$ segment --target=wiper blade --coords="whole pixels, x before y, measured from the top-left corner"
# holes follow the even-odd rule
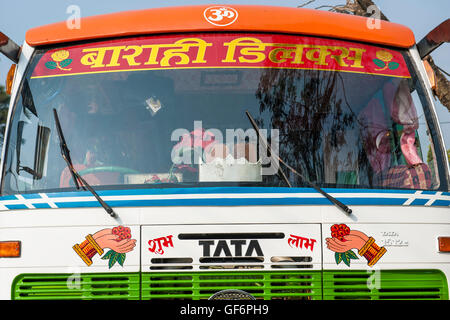
[[[293,173],[300,177],[306,184],[313,188],[324,196],[330,201],[342,210],[349,215],[353,212],[349,207],[330,195],[319,187],[307,179],[293,168],[287,164],[277,155],[272,152],[271,147],[263,137],[261,136],[260,131],[255,121],[248,111],[245,112],[250,121],[254,129],[257,133],[258,137],[260,141],[263,145],[268,150],[270,154],[271,160],[277,160],[289,169]],[[289,187],[292,187],[284,173],[275,161],[273,163],[280,168],[283,178],[288,183]]]
[[[70,155],[70,152],[67,146],[62,130],[59,120],[59,118],[56,109],[53,109],[55,122],[59,139],[60,143],[60,148],[62,156],[66,163],[69,169],[72,176],[72,178],[77,189],[81,189],[80,188],[77,177],[76,176],[76,172],[73,166]]]
[[[270,144],[261,136],[260,131],[255,121],[248,111],[246,111],[246,113],[252,125],[257,133],[260,142],[263,146],[269,153],[271,163],[274,165],[277,171],[282,177],[289,187],[292,188],[292,186],[284,172],[278,163],[280,161],[275,161],[275,160],[279,160],[279,156],[278,159],[273,155],[273,153]]]
[[[96,192],[81,176],[76,170],[73,166],[70,156],[70,152],[65,140],[59,120],[59,118],[56,109],[53,109],[54,117],[57,129],[57,131],[60,143],[61,154],[67,165],[71,173],[74,182],[77,189],[81,188],[80,187],[78,181],[78,180],[82,182],[82,186],[84,190],[89,190],[105,210],[111,217],[115,217],[116,215],[112,208],[105,202],[101,198]]]

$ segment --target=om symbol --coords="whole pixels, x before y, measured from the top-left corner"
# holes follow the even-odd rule
[[[205,8],[204,15],[205,19],[210,23],[217,26],[226,26],[231,24],[237,20],[238,14],[236,10],[230,7],[218,6],[213,6],[215,7],[210,7],[206,9]]]

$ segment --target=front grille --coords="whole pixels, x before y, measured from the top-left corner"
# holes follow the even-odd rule
[[[132,274],[122,273],[113,273],[109,274],[23,274],[16,277],[13,283],[12,300],[34,300],[43,299],[47,300],[56,299],[86,299],[90,300],[111,299],[123,299],[132,300],[139,299],[140,277],[137,273]]]
[[[193,264],[194,259],[190,257],[152,258],[151,261],[150,270],[155,271],[157,270],[170,272],[173,271],[192,270],[196,268],[204,271],[208,270],[227,269],[261,269],[312,269],[313,265],[312,262],[313,258],[309,256],[273,256],[269,259],[262,256],[238,257],[208,257],[199,257],[199,265]]]
[[[295,300],[302,299],[309,300],[322,298],[322,280],[320,271],[300,272],[256,272],[247,271],[243,272],[214,272],[146,273],[142,274],[142,299],[185,299],[194,300],[207,299],[215,293],[222,290],[229,289],[236,289],[245,291],[258,299],[272,300],[273,299]]]
[[[323,276],[323,298],[326,300],[355,300],[359,299],[370,300],[409,300],[413,299],[428,300],[449,299],[447,281],[445,276],[440,270],[382,270],[380,271],[324,271]]]
[[[172,272],[128,273],[77,274],[21,274],[14,279],[12,286],[12,300],[61,299],[79,299],[94,300],[125,299],[129,300],[146,299],[175,299],[196,300],[205,299],[222,290],[235,289],[246,291],[256,298],[268,300],[278,299],[291,300],[345,300],[366,299],[370,300],[413,299],[449,300],[447,279],[440,270],[405,270],[355,271],[349,270],[337,271],[287,270],[285,271],[242,271]]]

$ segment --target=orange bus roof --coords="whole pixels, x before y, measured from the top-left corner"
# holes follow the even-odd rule
[[[238,17],[234,23],[226,26],[216,26],[207,21],[204,15],[204,10],[213,5],[199,5],[195,6],[157,8],[122,12],[81,18],[80,29],[69,29],[66,21],[30,29],[26,34],[26,42],[31,46],[37,46],[57,44],[78,41],[137,35],[188,32],[238,31],[283,33],[309,35],[359,41],[404,48],[409,48],[415,44],[414,34],[410,29],[402,25],[384,21],[380,21],[380,28],[369,29],[368,24],[368,18],[344,14],[332,13],[327,11],[299,8],[247,5],[229,5],[223,6],[234,8],[238,13]]]

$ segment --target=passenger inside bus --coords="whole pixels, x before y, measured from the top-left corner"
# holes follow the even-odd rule
[[[362,128],[361,132],[367,157],[372,168],[376,174],[374,184],[384,187],[426,189],[431,187],[431,171],[419,155],[416,144],[416,131],[419,126],[417,112],[410,93],[408,80],[388,81],[360,113],[358,118]],[[392,119],[390,127],[388,119]]]

